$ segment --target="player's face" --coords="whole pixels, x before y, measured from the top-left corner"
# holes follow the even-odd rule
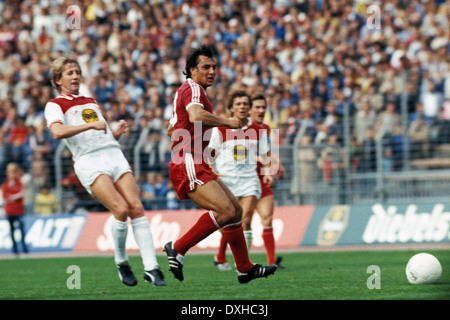
[[[250,103],[248,97],[244,96],[240,97],[236,97],[234,100],[230,110],[235,118],[236,117],[240,119],[246,119],[248,116],[250,108]]]
[[[199,56],[199,61],[196,67],[191,69],[192,80],[193,80],[204,88],[206,88],[213,85],[215,80],[216,74],[216,69],[217,65],[215,60],[211,58],[204,56]]]
[[[81,79],[81,71],[79,67],[76,63],[69,63],[64,65],[62,75],[60,79],[55,81],[61,88],[61,94],[72,94],[77,95],[79,94],[79,90]]]
[[[19,180],[20,178],[20,171],[16,169],[10,169],[8,170],[7,171],[7,175],[8,179],[13,180]]]
[[[252,106],[249,113],[251,118],[253,122],[255,122],[259,124],[263,122],[265,114],[267,107],[266,101],[262,99],[252,100]]]

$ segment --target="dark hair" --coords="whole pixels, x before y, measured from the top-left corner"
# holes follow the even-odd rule
[[[241,97],[247,97],[249,101],[249,105],[251,106],[252,102],[251,98],[249,94],[243,90],[236,90],[232,92],[231,92],[228,97],[227,108],[230,109],[233,105],[235,99]]]
[[[186,64],[185,71],[183,71],[183,73],[186,77],[187,78],[191,78],[191,74],[190,70],[191,68],[195,68],[198,64],[199,60],[198,61],[199,56],[205,56],[210,58],[214,58],[214,51],[212,47],[207,45],[201,45],[201,46],[197,48],[192,50],[188,55],[186,60]]]
[[[263,93],[257,92],[258,93],[254,93],[251,97],[251,100],[249,101],[253,102],[255,100],[264,100],[267,104],[267,101],[265,95]],[[252,104],[251,105],[252,107]]]

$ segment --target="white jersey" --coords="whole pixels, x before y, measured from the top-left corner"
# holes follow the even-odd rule
[[[224,127],[213,128],[210,141],[209,147],[217,150],[219,154],[214,162],[214,167],[216,172],[224,176],[238,177],[248,177],[257,176],[257,155],[267,155],[269,149],[269,145],[267,137],[267,133],[265,129],[249,120],[248,125],[241,129],[231,129]]]
[[[106,121],[102,114],[98,105],[94,99],[89,97],[70,95],[61,95],[49,101],[45,107],[45,116],[48,128],[55,123],[60,123],[64,125],[78,125],[91,122],[100,121]],[[63,139],[69,149],[72,153],[74,161],[86,154],[105,148],[111,147],[120,149],[120,145],[113,135],[108,125],[106,135],[103,130],[95,130],[93,129],[85,131],[68,138]]]

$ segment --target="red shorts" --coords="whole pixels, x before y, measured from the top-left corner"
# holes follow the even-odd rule
[[[192,157],[186,157],[184,162],[179,163],[175,163],[172,161],[169,166],[169,176],[174,188],[180,200],[181,199],[188,199],[187,193],[195,189],[195,184],[202,185],[212,180],[216,180],[218,177],[212,170],[209,165],[205,162],[198,164],[193,162]]]
[[[261,194],[260,199],[267,196],[273,195],[274,193],[273,189],[271,188],[269,183],[264,183],[263,180],[263,176],[259,176],[261,187]]]

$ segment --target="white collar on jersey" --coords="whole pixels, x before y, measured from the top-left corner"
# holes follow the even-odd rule
[[[82,97],[82,95],[65,94],[61,94],[57,97],[60,98],[64,98],[68,100],[73,100],[75,98]]]
[[[191,79],[193,78],[187,78],[186,81],[191,82],[192,82],[200,87],[205,94],[206,96],[206,92],[205,88],[193,80]]]

